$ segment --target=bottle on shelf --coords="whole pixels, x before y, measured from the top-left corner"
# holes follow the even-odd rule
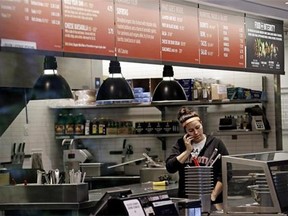
[[[250,127],[249,117],[248,113],[245,113],[242,117],[242,123],[243,129],[248,130],[252,129]]]
[[[99,127],[98,129],[99,125],[99,122],[97,118],[94,118],[91,122],[90,131],[91,135],[98,135],[99,133]]]
[[[193,97],[192,100],[201,100],[202,98],[202,84],[200,79],[195,79],[193,85],[193,95],[192,93]]]
[[[85,133],[85,126],[86,120],[83,114],[81,113],[79,113],[75,118],[75,123],[74,130],[76,135],[84,135]]]
[[[57,119],[55,123],[55,135],[60,135],[58,136],[65,135],[65,116],[61,113],[59,113]]]
[[[72,113],[69,113],[66,120],[65,127],[65,134],[68,135],[73,135],[75,131],[74,130],[75,121],[74,123],[74,117]]]
[[[107,122],[104,118],[100,118],[99,120],[98,129],[99,135],[106,135]]]

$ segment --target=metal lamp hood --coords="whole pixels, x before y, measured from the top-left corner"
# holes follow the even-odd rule
[[[170,65],[165,65],[163,69],[163,79],[156,87],[153,94],[152,101],[152,102],[156,102],[183,101],[187,101],[187,98],[185,93],[182,87],[178,82],[174,80],[174,74],[173,67]]]
[[[103,82],[98,91],[96,101],[105,101],[109,100],[113,101],[116,100],[131,101],[134,99],[134,95],[132,90],[130,86],[126,81],[124,77],[122,76],[121,71],[120,63],[117,61],[110,61],[109,70],[109,77]]]
[[[32,100],[51,99],[73,98],[73,95],[69,86],[65,79],[60,75],[57,72],[57,62],[55,57],[53,56],[45,56],[44,61],[44,74],[41,75],[36,82],[33,88],[32,93]]]

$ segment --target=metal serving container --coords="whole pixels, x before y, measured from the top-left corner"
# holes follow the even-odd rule
[[[201,211],[204,212],[210,212],[211,206],[211,193],[213,185],[213,168],[208,166],[195,166],[191,167],[185,167],[185,194],[191,199],[200,199],[201,201]]]
[[[18,185],[0,186],[0,203],[60,203],[78,203],[86,201],[89,199],[88,194],[88,183],[81,183],[79,184],[52,184],[46,185],[30,184],[26,185],[20,184]]]
[[[274,151],[270,152],[266,152],[236,155],[222,156],[223,186],[224,211],[229,213],[238,212],[245,214],[249,212],[268,215],[277,215],[288,212],[288,204],[287,200],[288,190],[288,152],[282,151]],[[244,195],[240,197],[231,193],[229,181],[227,177],[229,172],[233,173],[234,176],[238,173],[246,173],[248,178],[252,178],[252,181],[248,188],[251,192],[251,194]],[[232,166],[232,170],[227,170],[228,164]]]
[[[168,173],[168,172],[165,167],[148,167],[144,168],[141,168],[140,171],[140,179],[141,183],[143,183],[151,181],[160,181],[161,177],[167,177],[171,178],[172,182],[174,180],[176,181],[178,178],[178,174],[172,174]]]
[[[112,162],[111,162],[109,163],[81,163],[79,164],[80,168],[83,173],[86,172],[86,177],[96,177],[103,176],[112,175],[116,172],[112,169],[109,169],[106,167],[117,164]]]

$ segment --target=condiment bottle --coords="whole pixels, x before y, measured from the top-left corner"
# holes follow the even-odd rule
[[[69,113],[68,117],[67,115],[67,118],[65,126],[65,134],[69,135],[73,135],[74,133],[74,117],[72,113]]]
[[[85,130],[85,126],[86,120],[83,114],[81,113],[80,113],[76,116],[75,121],[75,134],[80,135],[84,135],[85,131],[84,128]]]
[[[99,128],[98,130],[99,122],[97,118],[94,118],[91,122],[91,130],[90,128],[91,135],[98,135],[99,133]]]
[[[99,122],[98,129],[99,135],[106,135],[106,131],[107,123],[105,120],[106,119],[100,119]]]
[[[55,135],[64,135],[65,133],[65,118],[62,113],[59,113],[57,119],[55,123]]]

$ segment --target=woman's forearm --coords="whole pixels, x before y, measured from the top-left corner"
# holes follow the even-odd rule
[[[181,154],[176,157],[179,162],[183,164],[185,163],[185,162],[188,158],[191,153],[191,151],[187,150],[185,150],[185,151],[181,153]]]
[[[218,181],[217,182],[213,190],[212,191],[211,196],[211,200],[214,201],[216,200],[217,196],[221,193],[223,189],[223,185],[222,182]]]

